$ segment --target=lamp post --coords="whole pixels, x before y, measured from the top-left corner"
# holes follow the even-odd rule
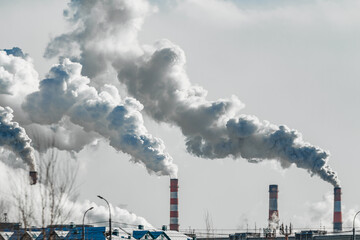
[[[95,207],[90,207],[90,208],[86,210],[83,216],[82,227],[82,239],[85,240],[85,228],[84,224],[85,218],[86,213],[94,208]]]
[[[112,238],[112,234],[111,223],[111,212],[109,203],[106,199],[99,195],[97,195],[97,197],[103,200],[107,203],[109,210],[109,240],[113,239]]]
[[[355,221],[356,217],[360,212],[359,210],[355,215],[353,221],[353,240],[355,240],[355,234],[356,236],[355,231]]]

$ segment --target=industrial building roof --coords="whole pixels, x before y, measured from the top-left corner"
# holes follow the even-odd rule
[[[53,232],[57,233],[55,234],[61,238],[61,239],[65,239],[67,235],[69,232],[70,231],[66,231],[56,230]]]
[[[168,237],[169,239],[174,240],[191,240],[193,239],[189,237],[184,234],[181,233],[176,231],[164,231],[164,232]]]
[[[8,240],[11,236],[13,233],[14,232],[0,232],[0,235],[4,240]]]
[[[165,235],[164,231],[149,231],[150,236],[151,234],[152,239],[156,239],[161,240],[159,239],[163,240],[165,238],[166,240],[170,240],[166,234]]]
[[[149,231],[147,230],[135,230],[137,231],[133,231],[133,238],[138,239],[143,239],[148,236]]]

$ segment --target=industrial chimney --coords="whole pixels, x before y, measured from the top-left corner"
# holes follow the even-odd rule
[[[178,210],[178,179],[170,179],[170,230],[179,231],[179,226],[178,215],[179,217]]]
[[[342,231],[342,221],[341,202],[341,188],[339,187],[335,187],[334,190],[334,211],[333,224],[333,228],[334,232],[337,232]]]
[[[37,183],[38,177],[38,173],[35,171],[31,171],[29,172],[30,180],[30,184],[33,185]]]
[[[278,185],[269,185],[269,225],[273,225],[275,224],[277,228],[277,226],[279,221],[278,202]]]

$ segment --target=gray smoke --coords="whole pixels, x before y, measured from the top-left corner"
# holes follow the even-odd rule
[[[130,154],[132,161],[142,163],[147,168],[148,172],[160,175],[168,175],[176,177],[177,173],[177,166],[172,163],[172,158],[165,151],[165,147],[161,139],[156,138],[149,134],[144,126],[141,111],[143,107],[138,101],[132,98],[121,99],[117,89],[109,84],[102,85],[99,91],[90,85],[91,80],[81,75],[82,66],[78,63],[74,63],[67,59],[61,59],[62,63],[55,66],[51,69],[46,79],[39,81],[37,72],[33,68],[32,61],[28,55],[23,53],[19,47],[7,50],[0,51],[0,104],[8,104],[13,108],[15,117],[26,130],[33,140],[33,146],[39,151],[43,152],[52,147],[62,150],[75,151],[80,151],[87,145],[96,141],[100,138],[105,138],[117,150]]]
[[[69,2],[69,9],[64,11],[64,15],[74,27],[73,31],[61,35],[53,39],[49,44],[45,52],[44,56],[48,58],[60,55],[63,57],[69,57],[75,60],[81,60],[83,67],[83,73],[91,78],[100,74],[108,70],[112,60],[117,59],[119,55],[126,56],[130,58],[140,56],[144,50],[139,46],[137,37],[145,16],[147,16],[152,9],[146,0],[138,0],[134,1],[130,0],[105,0],[77,0]]]
[[[27,135],[24,128],[20,127],[18,123],[13,121],[13,110],[9,107],[4,107],[6,108],[0,106],[0,146],[9,149],[15,153],[19,157],[28,165],[31,171],[36,171],[36,166],[34,158],[34,150],[31,146],[31,139]]]
[[[191,85],[185,71],[185,55],[180,48],[168,42],[158,43],[158,47],[147,60],[128,65],[120,64],[113,64],[119,73],[118,77],[120,81],[126,85],[129,93],[143,103],[148,114],[158,121],[167,122],[179,126],[186,137],[187,150],[197,156],[210,159],[230,157],[237,158],[244,158],[251,162],[256,162],[268,159],[277,159],[284,168],[293,164],[321,177],[335,186],[339,185],[336,174],[328,165],[329,153],[317,147],[303,141],[301,134],[295,130],[291,130],[285,126],[276,126],[265,121],[261,122],[254,116],[242,115],[237,112],[243,107],[235,97],[213,101],[206,100],[206,91],[199,87]]]
[[[28,114],[32,122],[43,125],[57,124],[65,117],[72,123],[83,128],[84,132],[95,132],[99,135],[109,140],[110,145],[114,148],[130,155],[133,161],[141,163],[146,166],[147,170],[151,173],[162,175],[177,176],[177,166],[172,163],[172,159],[168,154],[164,152],[165,146],[161,140],[150,135],[145,128],[142,116],[140,112],[143,107],[138,101],[133,98],[129,98],[121,99],[117,89],[111,85],[105,85],[100,93],[93,87],[89,86],[90,79],[81,75],[81,65],[78,63],[73,63],[68,59],[64,59],[62,63],[52,67],[46,79],[42,80],[40,83],[39,91],[29,94],[23,104],[23,108]]]
[[[269,159],[277,159],[284,168],[294,164],[298,167],[306,169],[310,174],[316,175],[336,186],[340,185],[336,175],[328,165],[329,153],[304,141],[300,133],[285,126],[278,126],[260,120],[253,116],[241,115],[240,110],[244,105],[234,96],[229,99],[220,99],[216,101],[210,101],[206,99],[207,91],[201,87],[192,85],[188,78],[185,68],[186,60],[185,55],[181,48],[166,40],[160,41],[153,46],[140,46],[137,40],[137,35],[144,17],[152,10],[145,1],[128,1],[124,0],[112,1],[100,0],[102,1],[71,1],[65,15],[76,26],[73,30],[54,39],[48,46],[45,56],[50,57],[58,55],[71,57],[82,63],[84,67],[83,74],[97,78],[102,75],[104,71],[116,71],[120,82],[125,85],[129,93],[143,104],[145,112],[158,122],[164,122],[178,126],[186,137],[186,145],[189,152],[197,156],[210,159],[230,157],[237,158],[244,158],[251,162],[257,162]]]
[[[14,120],[18,122],[23,126],[29,123],[27,119],[26,113],[23,112],[21,108],[21,104],[26,96],[30,93],[37,90],[38,82],[38,74],[33,65],[32,60],[28,55],[23,53],[20,48],[14,48],[8,49],[0,50],[0,106],[7,106],[11,107],[14,111]]]

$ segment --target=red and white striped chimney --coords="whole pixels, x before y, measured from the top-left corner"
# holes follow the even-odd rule
[[[269,185],[269,219],[269,224],[275,220],[275,221],[278,220],[279,216],[278,207],[278,185]]]
[[[339,187],[335,187],[334,190],[334,209],[333,228],[334,232],[337,232],[342,231],[342,221],[341,202],[341,188]]]
[[[178,215],[179,217],[178,208],[178,179],[170,179],[170,230],[179,231],[179,226]]]

